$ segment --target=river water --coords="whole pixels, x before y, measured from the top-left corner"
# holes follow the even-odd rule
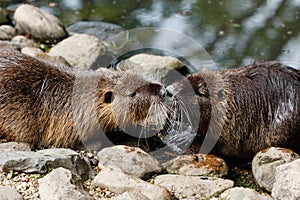
[[[296,68],[300,68],[300,21],[299,17],[300,9],[300,0],[246,0],[242,1],[238,0],[188,0],[74,0],[36,1],[0,0],[0,6],[4,8],[8,7],[12,8],[20,3],[29,3],[43,8],[55,15],[67,26],[77,21],[86,20],[99,20],[120,25],[128,30],[136,28],[153,27],[166,28],[184,34],[199,43],[207,52],[218,66],[225,68],[237,67],[257,61],[270,60],[279,60]],[[187,45],[186,50],[190,49]]]

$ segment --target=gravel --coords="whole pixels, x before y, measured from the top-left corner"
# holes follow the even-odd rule
[[[47,174],[28,174],[19,172],[15,172],[11,171],[12,172],[0,172],[0,185],[5,186],[10,186],[16,188],[19,192],[24,198],[24,200],[38,200],[40,199],[38,178],[39,179],[45,176]],[[108,198],[115,196],[115,194],[107,189],[108,188],[100,188],[95,186],[91,186],[92,179],[87,180],[83,183],[85,190],[96,200]],[[97,156],[94,154],[83,151],[79,151],[77,152],[86,157],[90,160],[94,160]],[[93,166],[93,170],[95,171],[95,175],[99,173],[100,169],[98,166]]]

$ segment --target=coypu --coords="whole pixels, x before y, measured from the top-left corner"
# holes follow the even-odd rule
[[[85,141],[92,141],[109,131],[116,129],[126,129],[126,127],[138,127],[147,118],[151,118],[148,112],[155,103],[163,102],[163,96],[164,90],[161,84],[148,82],[135,75],[124,72],[120,72],[103,69],[99,72],[88,72],[78,71],[65,67],[58,67],[51,64],[23,54],[18,51],[7,48],[0,48],[0,139],[4,139],[7,141],[17,141],[30,143],[35,147],[46,147],[50,146],[61,147],[75,147]]]
[[[202,144],[200,151],[207,153],[211,150],[216,154],[230,159],[249,160],[262,149],[272,146],[285,147],[300,153],[300,76],[299,71],[275,61],[273,62],[257,62],[247,66],[239,68],[220,71],[213,71],[205,70],[187,76],[187,78],[176,82],[169,86],[167,90],[181,100],[185,107],[190,107],[185,114],[190,115],[190,119],[194,119],[198,118],[198,122],[194,124],[194,132],[198,132],[196,138],[193,142]],[[194,92],[186,92],[186,86],[191,86]],[[177,138],[174,136],[169,143],[176,142]],[[167,132],[162,138],[168,136]]]

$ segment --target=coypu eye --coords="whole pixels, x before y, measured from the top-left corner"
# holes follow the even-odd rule
[[[223,101],[226,97],[226,94],[224,90],[222,88],[220,91],[219,89],[217,96],[218,94],[218,99],[219,101]]]
[[[129,97],[133,97],[136,96],[136,92],[133,92],[133,93],[129,95]]]
[[[113,92],[109,91],[110,92],[106,92],[104,95],[104,102],[107,103],[112,103],[114,99],[114,97]]]

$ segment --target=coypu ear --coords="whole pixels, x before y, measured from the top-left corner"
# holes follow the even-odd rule
[[[104,93],[104,103],[112,103],[114,99],[114,95],[112,91],[108,91]]]
[[[209,91],[207,87],[207,85],[205,81],[200,73],[196,73],[198,74],[192,74],[188,76],[187,77],[189,84],[193,89],[195,94],[200,97],[210,98],[209,97]]]
[[[197,89],[196,87],[195,94],[199,96],[208,98],[209,96],[209,92],[207,88],[198,87]]]

